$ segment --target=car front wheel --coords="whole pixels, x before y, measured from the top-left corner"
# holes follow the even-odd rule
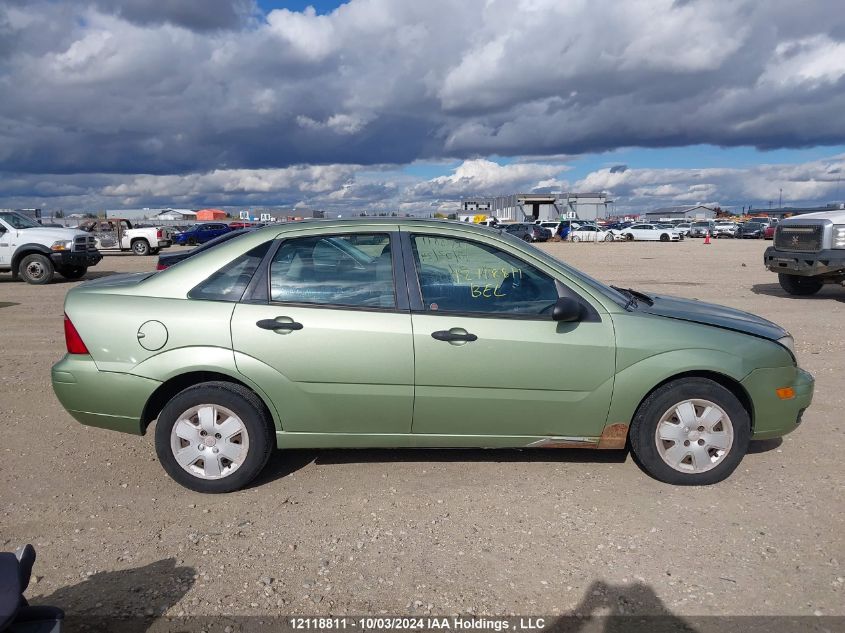
[[[803,296],[808,296],[817,293],[824,285],[822,281],[816,278],[779,273],[778,276],[779,283],[783,289],[790,295]]]
[[[59,274],[65,278],[69,280],[74,280],[81,279],[87,272],[87,267],[77,266],[70,266],[68,267],[63,267],[58,269]]]
[[[19,269],[19,274],[21,278],[29,284],[38,285],[46,284],[52,281],[55,270],[53,265],[49,258],[44,255],[35,253],[25,256],[21,262]]]
[[[731,391],[714,381],[704,378],[683,378],[663,385],[650,394],[639,407],[629,432],[632,451],[643,469],[658,480],[675,485],[707,485],[722,481],[734,471],[746,453],[751,434],[749,414]]]
[[[156,453],[165,471],[178,483],[194,491],[206,493],[224,493],[241,489],[256,477],[265,466],[276,442],[272,423],[262,402],[254,393],[239,385],[223,382],[208,382],[191,387],[174,396],[165,406],[158,417],[155,434]]]

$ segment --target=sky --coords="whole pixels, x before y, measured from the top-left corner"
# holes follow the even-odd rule
[[[460,198],[536,191],[607,192],[620,212],[673,205],[716,204],[729,208],[775,204],[812,205],[845,200],[845,13],[840,0],[627,0],[425,0],[350,0],[346,3],[269,0],[0,0],[0,207],[74,211],[150,207],[262,207],[315,208],[337,213],[394,211],[420,213],[454,210]]]

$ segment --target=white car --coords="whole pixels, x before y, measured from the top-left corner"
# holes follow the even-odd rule
[[[631,241],[661,241],[665,242],[674,241],[679,241],[683,239],[681,232],[676,228],[661,228],[655,224],[638,223],[620,231],[616,238]]]
[[[585,224],[572,231],[570,234],[570,239],[575,242],[584,241],[594,242],[601,241],[612,241],[616,238],[613,232],[603,230],[594,225]]]

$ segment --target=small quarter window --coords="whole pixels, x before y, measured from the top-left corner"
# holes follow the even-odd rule
[[[248,251],[217,271],[190,291],[187,296],[192,299],[238,302],[242,298],[243,294],[272,242],[268,241]]]

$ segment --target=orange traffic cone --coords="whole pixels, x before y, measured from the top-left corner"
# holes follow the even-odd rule
[[[708,245],[711,243],[710,237],[710,233],[711,232],[707,231],[703,244]]]

